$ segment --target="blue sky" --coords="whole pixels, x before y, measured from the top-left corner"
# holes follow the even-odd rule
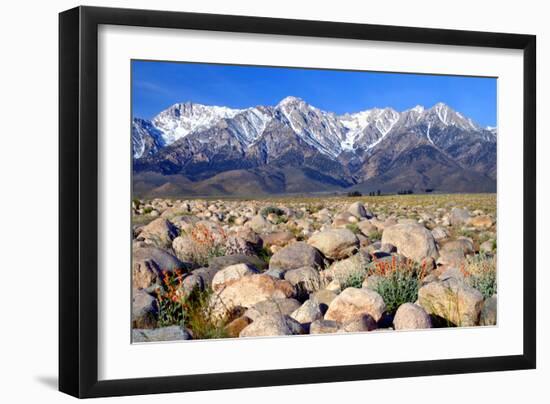
[[[318,108],[339,114],[356,112],[375,107],[391,107],[400,111],[419,105],[430,107],[439,102],[443,102],[482,125],[496,126],[496,102],[497,80],[493,78],[477,78],[471,77],[322,70],[185,63],[146,61],[132,61],[133,116],[149,119],[175,103],[189,101],[210,105],[220,105],[236,108],[243,108],[259,105],[275,105],[283,98],[290,95],[299,97]]]

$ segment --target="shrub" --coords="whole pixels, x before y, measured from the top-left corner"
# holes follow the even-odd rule
[[[257,251],[257,256],[262,260],[268,264],[272,255],[269,249],[265,247],[263,247]]]
[[[288,219],[285,215],[279,215],[275,221],[274,222],[275,225],[285,223],[289,220]]]
[[[361,197],[362,195],[362,193],[358,191],[352,191],[348,192],[347,196],[350,197]]]
[[[272,213],[278,216],[280,216],[284,215],[285,212],[281,209],[277,207],[273,206],[267,206],[261,210],[260,214],[265,217]]]
[[[163,327],[173,325],[177,325],[184,326],[185,312],[185,301],[181,287],[183,280],[183,274],[181,270],[177,270],[173,273],[164,272],[162,279],[162,287],[157,288],[156,292],[157,296],[158,314],[158,326]]]
[[[496,257],[492,256],[491,257],[483,254],[472,256],[468,256],[465,263],[462,268],[462,271],[469,285],[481,292],[484,298],[492,297],[497,291],[496,261]]]
[[[364,271],[357,271],[350,274],[341,285],[341,289],[344,290],[347,288],[351,287],[356,288],[362,288],[363,281],[365,280],[366,276],[366,272]]]
[[[426,269],[425,265],[420,265],[409,259],[397,259],[394,255],[391,261],[376,261],[369,266],[369,271],[381,277],[377,283],[375,289],[382,297],[389,313],[394,313],[398,307],[407,302],[413,303],[417,300],[420,283],[426,274]]]
[[[396,271],[385,277],[382,277],[377,283],[375,289],[382,297],[386,305],[388,312],[393,313],[403,304],[409,302],[413,303],[417,300],[419,284],[413,273],[402,271]]]
[[[229,317],[220,319],[211,315],[211,308],[210,299],[213,292],[211,289],[203,290],[196,288],[189,293],[185,292],[182,286],[183,282],[183,272],[177,271],[172,274],[165,272],[162,279],[163,287],[157,290],[157,300],[159,311],[158,326],[163,327],[173,325],[177,325],[188,328],[195,339],[226,338],[228,335],[225,327],[229,321]]]
[[[143,208],[143,212],[144,214],[148,214],[152,212],[153,208],[150,206],[145,207]]]

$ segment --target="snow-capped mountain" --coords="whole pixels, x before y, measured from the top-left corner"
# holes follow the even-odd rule
[[[134,118],[132,136],[134,152],[134,168],[136,172],[156,172],[166,175],[182,175],[193,181],[211,178],[223,172],[269,168],[271,173],[291,167],[297,168],[309,178],[341,187],[357,186],[382,177],[392,170],[400,167],[393,176],[401,177],[412,169],[417,171],[407,184],[412,188],[425,186],[436,187],[426,173],[434,164],[447,166],[449,174],[463,173],[460,183],[470,190],[487,189],[494,185],[496,173],[496,128],[483,128],[472,120],[441,102],[430,108],[419,106],[400,112],[390,108],[376,108],[355,113],[340,115],[317,108],[296,97],[288,96],[273,106],[259,106],[243,109],[233,109],[220,106],[208,106],[189,102],[174,105],[160,113],[150,121]],[[436,171],[440,177],[445,170]],[[409,159],[417,153],[418,159]]]
[[[152,121],[152,125],[162,133],[162,136],[166,144],[170,144],[179,139],[186,136],[191,133],[207,129],[224,118],[231,118],[243,111],[241,110],[215,106],[208,106],[189,102],[176,104],[158,114]]]

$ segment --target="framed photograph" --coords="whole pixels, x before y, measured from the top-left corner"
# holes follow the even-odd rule
[[[60,13],[60,130],[59,390],[79,398],[464,373],[536,368],[535,284],[535,82],[536,38],[526,35],[158,11],[80,7]]]

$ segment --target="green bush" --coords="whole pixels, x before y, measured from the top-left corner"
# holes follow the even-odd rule
[[[426,274],[426,267],[419,264],[409,259],[403,259],[393,256],[391,260],[376,260],[368,266],[369,275],[372,274],[380,277],[376,284],[374,290],[381,295],[385,303],[389,313],[394,313],[400,305],[408,302],[413,303],[417,300],[420,283]]]
[[[284,215],[285,212],[281,209],[277,207],[273,206],[267,206],[261,210],[260,214],[265,217],[272,213],[278,216],[280,216]]]
[[[484,254],[481,254],[467,257],[464,270],[469,285],[481,292],[484,298],[490,297],[497,293],[497,285],[496,258],[493,256],[488,256]]]
[[[164,327],[174,325],[178,325],[186,328],[190,330],[194,339],[203,339],[224,338],[228,337],[226,326],[231,318],[217,318],[211,315],[211,311],[212,305],[210,304],[212,293],[212,289],[202,290],[196,288],[189,293],[183,292],[182,285],[183,278],[180,272],[177,274],[169,275],[165,274],[163,278],[163,287],[157,290],[158,318],[158,323],[159,327]]]
[[[280,224],[286,223],[288,220],[288,218],[284,215],[279,215],[275,221],[274,222],[275,225]]]
[[[365,280],[366,276],[366,272],[364,271],[356,271],[352,273],[351,273],[341,285],[341,289],[344,290],[347,288],[351,287],[356,288],[362,288],[363,281]]]
[[[399,271],[399,270],[390,273],[379,280],[374,290],[380,294],[384,301],[388,312],[393,313],[397,310],[398,307],[405,303],[414,303],[417,299],[418,296],[419,282],[414,272],[410,271]]]
[[[265,247],[263,247],[257,251],[257,256],[262,260],[268,264],[272,255],[269,249]]]

